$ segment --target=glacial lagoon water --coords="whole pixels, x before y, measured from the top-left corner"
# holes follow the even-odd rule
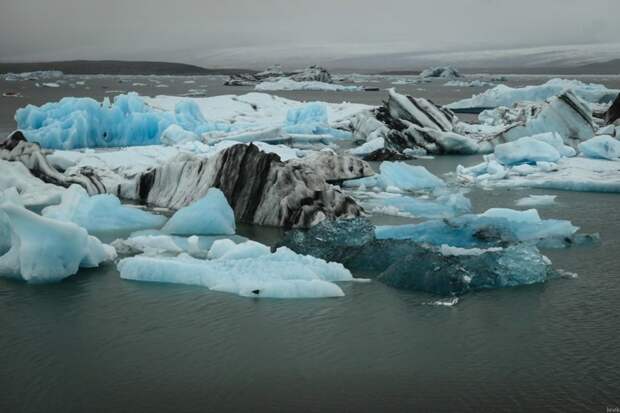
[[[378,282],[342,284],[346,297],[335,299],[307,300],[248,299],[189,286],[140,283],[121,280],[114,266],[84,271],[56,285],[27,285],[0,278],[0,412],[150,412],[297,411],[301,412],[424,411],[605,411],[620,405],[620,333],[618,326],[620,287],[620,195],[525,189],[473,190],[468,194],[477,213],[492,207],[515,207],[515,200],[531,194],[557,194],[556,205],[538,208],[543,217],[569,219],[585,233],[599,232],[601,245],[545,251],[557,268],[578,274],[539,285],[471,294],[452,307],[428,305],[437,298],[429,295],[395,290]],[[39,96],[41,89],[22,85],[24,98],[1,98],[0,130],[12,130],[13,105],[52,100],[67,94],[88,94],[89,90],[44,89],[45,96]],[[383,92],[308,95],[291,91],[291,98],[339,101],[376,99],[367,103],[380,103]],[[458,164],[471,165],[481,160],[476,156],[415,161],[439,175],[454,171]],[[271,245],[281,237],[280,229],[241,225],[239,233]],[[113,76],[93,81],[111,84],[91,94],[98,99],[118,82]],[[218,88],[215,83],[207,89],[213,94],[246,92],[241,88]],[[147,94],[182,93],[176,90],[150,88]],[[392,217],[373,217],[378,224],[399,221]],[[177,79],[179,88],[196,88]],[[437,92],[440,103],[451,99]],[[4,91],[8,82],[0,81]]]

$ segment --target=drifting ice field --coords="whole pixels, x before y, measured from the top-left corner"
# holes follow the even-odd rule
[[[345,273],[323,281],[313,296],[334,296],[338,298],[311,300],[246,299],[235,295],[253,296],[253,290],[265,288],[274,298],[289,290],[277,284],[245,285],[245,278],[255,267],[225,261],[209,269],[192,258],[180,264],[167,257],[126,263],[127,278],[137,278],[145,268],[150,276],[187,265],[190,274],[239,267],[237,282],[224,285],[217,291],[186,284],[216,285],[216,277],[170,284],[122,280],[116,265],[103,263],[98,269],[82,269],[59,284],[31,286],[0,278],[0,300],[8,326],[0,341],[4,350],[0,363],[13,379],[7,384],[9,400],[34,386],[38,391],[29,398],[27,406],[84,410],[93,402],[108,410],[122,410],[131,401],[110,396],[131,393],[137,410],[149,408],[152,394],[177,389],[185,395],[178,408],[230,406],[244,410],[252,409],[255,399],[269,392],[278,408],[300,410],[306,401],[321,396],[326,411],[394,409],[383,402],[397,396],[412,408],[420,407],[410,389],[442,403],[465,403],[500,410],[544,403],[562,409],[567,405],[550,396],[557,392],[565,393],[569,403],[587,403],[594,392],[602,400],[614,400],[617,394],[618,366],[617,298],[620,293],[617,252],[620,248],[619,198],[616,194],[560,191],[553,187],[542,188],[469,186],[463,195],[467,200],[442,198],[442,185],[425,174],[425,188],[403,187],[424,192],[418,204],[402,204],[405,194],[394,190],[390,177],[406,184],[408,173],[388,169],[375,197],[364,201],[377,206],[370,219],[376,225],[418,224],[428,205],[441,205],[446,216],[427,217],[435,221],[457,214],[481,214],[492,208],[537,209],[541,220],[565,220],[580,228],[581,234],[600,233],[601,244],[542,250],[557,270],[566,270],[561,278],[537,285],[465,295],[455,306],[446,306],[437,296],[391,288],[379,282],[351,283]],[[13,112],[26,102],[40,104],[68,95],[101,98],[118,94],[105,92],[136,90],[144,95],[181,95],[203,87],[209,95],[253,93],[253,88],[223,88],[220,79],[192,78],[193,84],[179,77],[137,78],[97,77],[87,79],[77,78],[56,88],[0,82],[4,89],[18,88],[26,98],[1,98],[0,127],[6,133],[14,129]],[[481,155],[458,155],[406,161],[409,165],[421,166],[453,188],[457,166],[474,167],[484,162]],[[442,82],[396,85],[399,92],[431,98],[438,104],[467,98],[485,88],[446,86]],[[273,93],[296,100],[340,102],[380,105],[384,92],[348,92],[282,91]],[[282,239],[282,230],[237,223],[236,234],[272,246]],[[146,228],[159,228],[162,222],[147,215],[120,211],[114,215]],[[192,395],[177,387],[188,380],[203,384],[208,391]],[[67,407],[54,396],[77,388],[84,389]],[[548,78],[509,78],[509,86],[546,82]],[[498,394],[506,395],[505,380],[511,380],[511,401],[494,403]],[[428,378],[453,382],[449,395]],[[618,89],[618,79],[585,78]],[[541,377],[545,391],[530,379],[541,372],[554,372]],[[396,209],[414,211],[410,215],[383,208],[387,198]],[[573,227],[562,222],[556,234],[564,237]],[[230,398],[230,389],[244,389],[244,398]],[[67,207],[57,215],[82,220]],[[386,372],[400,380],[371,380]],[[40,377],[53,377],[63,371],[63,379],[41,382]],[[317,273],[296,268],[299,273],[310,280]],[[382,80],[369,86],[391,87],[393,82]],[[180,248],[189,253],[191,243],[186,240]],[[82,377],[91,378],[96,385],[85,385]],[[382,172],[379,163],[370,162],[376,172]],[[143,384],[152,383],[147,398]],[[600,145],[593,145],[593,153],[601,153]],[[354,377],[343,387],[343,377]],[[34,205],[46,201],[32,197]],[[212,245],[212,240],[202,239],[203,245]],[[80,260],[70,257],[77,267]]]

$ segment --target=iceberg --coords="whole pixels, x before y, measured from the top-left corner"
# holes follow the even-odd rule
[[[333,282],[354,281],[351,274],[343,265],[297,254],[285,247],[279,248],[273,253],[266,247],[254,242],[236,244],[223,240],[215,242],[211,248],[210,254],[212,258],[206,260],[193,258],[183,254],[176,257],[156,257],[140,256],[122,259],[117,265],[122,278],[128,280],[185,284],[203,286],[215,291],[231,293],[245,297],[266,298],[306,298],[339,297],[344,295],[342,289]]]
[[[505,247],[456,249],[444,246],[439,247],[424,245],[409,239],[375,239],[375,227],[363,218],[348,220],[325,221],[306,231],[296,230],[289,232],[281,243],[300,254],[311,254],[326,260],[339,262],[352,270],[372,276],[376,276],[377,280],[396,288],[423,291],[444,296],[454,296],[481,289],[502,288],[544,282],[553,274],[550,261],[534,246],[520,243],[509,245]]]
[[[15,117],[17,124],[29,141],[39,143],[43,148],[60,149],[69,149],[89,147],[109,147],[155,145],[162,143],[162,135],[166,144],[202,139],[203,135],[214,135],[220,138],[246,132],[284,127],[288,110],[303,106],[302,103],[261,93],[252,93],[240,96],[229,95],[201,98],[162,96],[151,98],[131,93],[114,97],[112,104],[107,98],[100,102],[87,98],[67,98],[38,107],[29,105],[17,111]],[[322,127],[332,127],[329,131],[345,137],[350,135],[338,128],[348,126],[348,119],[357,112],[367,109],[367,105],[344,103],[340,104],[326,104],[327,118]],[[178,127],[169,129],[173,124]]]
[[[280,65],[274,65],[261,72],[255,73],[248,73],[232,74],[224,84],[228,86],[252,86],[260,82],[276,82],[279,80],[284,80],[298,82],[317,82],[329,84],[333,82],[331,75],[327,70],[321,67],[314,65],[289,73],[285,73]]]
[[[436,105],[432,101],[399,94],[394,89],[390,89],[388,101],[372,111],[361,111],[352,118],[353,138],[356,142],[370,142],[379,139],[383,139],[383,148],[377,148],[383,151],[392,153],[394,157],[404,154],[408,150],[433,154],[456,153],[469,154],[487,151],[488,144],[485,143],[480,134],[468,136],[464,134],[467,130],[451,111]],[[369,154],[366,159],[373,155]]]
[[[513,142],[497,145],[495,148],[495,157],[497,161],[504,165],[513,165],[523,163],[550,162],[557,162],[561,157],[560,153],[551,145],[541,140],[531,137],[524,137]]]
[[[591,109],[571,91],[567,91],[559,95],[552,97],[541,103],[534,103],[516,104],[512,109],[501,108],[479,115],[488,122],[490,118],[494,124],[503,126],[495,135],[494,140],[513,141],[523,137],[552,132],[559,134],[567,143],[573,145],[577,142],[589,139],[594,135],[595,127]]]
[[[570,90],[583,100],[592,103],[599,103],[610,102],[618,95],[619,91],[606,88],[604,85],[591,83],[589,84],[576,80],[556,79],[550,80],[542,85],[528,86],[520,88],[514,88],[504,85],[499,85],[471,98],[458,101],[446,106],[451,109],[486,108],[493,108],[501,106],[511,106],[518,102],[541,102],[550,98],[562,94],[565,90]]]
[[[442,193],[436,197],[425,196],[415,197],[402,194],[365,192],[360,191],[352,194],[363,207],[367,211],[380,214],[416,218],[432,219],[447,218],[453,217],[471,212],[471,202],[465,196],[460,193]]]
[[[374,175],[375,173],[368,163],[356,157],[348,155],[339,155],[335,152],[329,149],[311,152],[303,157],[298,159],[293,159],[288,162],[291,165],[305,165],[311,168],[328,182],[332,182],[366,177]]]
[[[453,67],[449,66],[436,66],[434,67],[428,68],[422,71],[419,76],[421,78],[457,78],[462,77],[458,70]]]
[[[225,195],[234,211],[237,222],[286,227],[310,227],[324,219],[339,216],[348,217],[359,216],[361,208],[338,188],[327,183],[324,177],[311,166],[302,163],[282,162],[277,155],[264,153],[255,145],[236,144],[210,158],[188,157],[173,160],[136,176],[125,193],[125,198],[136,200],[146,204],[175,209],[182,208],[203,197],[211,187],[219,188]]]
[[[351,85],[353,86],[340,85],[316,81],[298,81],[287,78],[283,78],[273,81],[264,81],[259,83],[255,86],[255,90],[260,91],[343,91],[352,92],[363,91],[363,87]]]
[[[48,151],[42,150],[38,144],[28,142],[20,131],[16,131],[2,141],[0,138],[0,159],[10,162],[8,164],[2,163],[10,168],[18,162],[27,168],[30,173],[44,182],[58,186],[67,187],[74,183],[83,187],[91,194],[101,193],[105,191],[104,185],[99,178],[95,176],[91,168],[85,167],[68,174],[62,173],[48,162]],[[26,178],[23,168],[16,167],[16,169],[6,174],[10,181],[14,182],[16,187],[21,190],[25,190],[27,186],[33,185],[41,190],[41,194],[35,194],[32,190],[32,195],[36,196],[40,201],[55,192],[51,186],[43,186],[39,184],[34,184],[35,181],[30,178]],[[18,182],[11,177],[16,174],[21,177],[16,180],[24,179],[29,182]],[[38,204],[56,203],[52,199],[48,201],[38,202]]]
[[[189,237],[168,235],[160,231],[150,230],[136,231],[128,239],[117,239],[111,244],[116,250],[117,254],[125,256],[134,255],[141,253],[151,256],[171,254],[176,255],[184,252],[197,258],[206,258],[209,251],[214,243],[219,240],[230,240],[235,243],[241,243],[247,241],[247,238],[236,235],[230,236],[196,236],[194,235]]]
[[[498,163],[493,155],[488,155],[482,163],[468,168],[458,165],[457,170],[457,179],[464,184],[475,184],[485,187],[525,187],[574,191],[601,192],[620,192],[619,162],[602,159],[592,159],[580,157],[563,157],[554,163],[541,161],[534,164],[521,164],[505,167]]]
[[[558,197],[554,195],[530,195],[530,196],[522,198],[516,201],[516,205],[520,207],[547,206],[555,204],[555,199]]]
[[[344,187],[352,187],[379,188],[383,190],[402,191],[408,191],[412,192],[424,190],[432,190],[445,187],[446,185],[444,181],[431,173],[423,166],[410,165],[404,162],[394,162],[386,161],[381,163],[380,168],[380,173],[376,175],[364,178],[351,180],[344,182]]]
[[[588,158],[614,160],[618,160],[620,157],[620,141],[610,136],[603,135],[601,136],[597,136],[579,144],[578,148],[582,155]]]
[[[542,220],[535,209],[522,211],[500,208],[492,208],[481,214],[476,215],[470,214],[451,219],[433,220],[417,224],[411,224],[395,226],[379,226],[376,230],[376,238],[381,239],[408,239],[421,243],[426,243],[439,246],[444,244],[449,246],[465,248],[484,247],[500,245],[507,242],[511,243],[524,242],[548,246],[557,245],[570,245],[579,227],[573,226],[570,221],[550,219]]]
[[[43,80],[60,78],[64,76],[64,74],[62,71],[54,70],[50,70],[46,71],[37,71],[14,73],[8,73],[4,75],[4,80],[9,81],[39,80]]]
[[[7,198],[6,192],[0,198],[0,232],[3,236],[0,242],[0,275],[33,283],[57,282],[76,273],[80,267],[97,267],[101,262],[114,260],[116,256],[113,248],[88,235],[87,231],[72,223],[63,222],[39,216],[15,202],[15,194]]]
[[[228,203],[226,197],[222,191],[216,188],[210,188],[205,196],[190,205],[180,209],[172,216],[162,229],[164,233],[176,235],[235,235],[235,215],[233,210]]]
[[[90,233],[98,233],[122,231],[134,231],[152,228],[160,228],[167,221],[164,216],[152,214],[132,207],[123,206],[118,198],[111,194],[104,194],[89,196],[85,189],[77,185],[73,185],[62,193],[60,204],[46,207],[42,212],[42,216],[61,221],[72,222],[85,229]]]
[[[445,296],[452,295],[461,295],[469,291],[514,287],[546,282],[552,273],[550,262],[534,246],[520,245],[513,245],[498,251],[490,251],[479,254],[445,255],[441,253],[432,255],[426,251],[407,255],[398,260],[379,276],[379,281],[395,288],[418,291],[424,291]]]
[[[161,133],[175,120],[173,114],[153,111],[135,92],[127,95],[118,95],[111,104],[107,99],[100,103],[90,98],[64,98],[55,103],[48,103],[40,107],[29,105],[17,111],[15,117],[18,127],[30,142],[35,142],[46,148],[61,149],[158,144]]]

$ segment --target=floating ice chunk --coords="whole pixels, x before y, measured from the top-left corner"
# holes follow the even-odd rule
[[[283,78],[273,81],[264,81],[255,85],[255,90],[260,91],[280,91],[287,90],[324,91],[362,91],[363,88],[356,86],[350,86],[340,85],[316,81],[297,81],[287,78]]]
[[[4,76],[6,81],[31,80],[39,80],[59,78],[65,74],[61,71],[52,70],[50,71],[36,71],[16,73],[8,73]]]
[[[468,183],[475,183],[487,186],[516,187],[526,187],[565,190],[573,191],[608,192],[620,192],[620,178],[618,162],[609,160],[574,157],[561,159],[556,163],[538,162],[534,165],[522,164],[508,168],[503,176],[498,176],[496,180],[490,179],[490,175],[486,173],[489,166],[497,161],[487,159],[481,164],[468,168],[460,166],[456,169],[459,180]]]
[[[419,76],[421,78],[457,78],[461,76],[457,69],[451,66],[436,66],[434,67],[428,68],[422,71]]]
[[[499,85],[471,98],[452,103],[447,106],[451,109],[476,108],[489,108],[503,106],[510,106],[517,102],[530,101],[543,101],[549,98],[560,94],[567,89],[571,90],[580,98],[588,102],[596,103],[601,102],[610,102],[616,97],[619,91],[608,89],[603,85],[599,84],[589,84],[576,80],[556,79],[550,80],[544,84],[519,88],[514,88],[503,85]]]
[[[210,188],[207,193],[206,196],[186,207],[180,209],[171,217],[162,230],[165,233],[177,235],[231,235],[235,233],[235,215],[226,198],[222,191],[216,188]]]
[[[612,137],[603,135],[604,136],[597,136],[579,144],[578,148],[582,155],[589,158],[613,160],[620,158],[620,141]]]
[[[361,194],[355,194],[355,198],[359,201],[366,210],[381,214],[432,219],[455,217],[471,211],[471,202],[464,196],[460,193],[444,193],[435,198],[431,198],[427,196],[419,197],[414,197],[400,194],[382,193],[377,194],[370,192]]]
[[[134,94],[116,96],[112,105],[107,99],[100,103],[90,98],[76,98],[68,97],[54,103],[48,103],[40,107],[29,105],[17,111],[15,117],[17,124],[29,141],[36,142],[45,148],[64,149],[87,147],[102,147],[158,144],[160,135],[174,120],[173,114],[156,112],[149,108],[139,96]]]
[[[122,278],[140,281],[163,282],[205,286],[211,290],[231,293],[249,297],[299,298],[339,297],[345,295],[333,281],[352,281],[353,277],[349,271],[340,264],[327,262],[313,257],[299,255],[283,247],[271,253],[262,248],[260,254],[256,254],[259,249],[254,245],[247,247],[242,244],[235,246],[221,241],[213,245],[218,250],[226,243],[226,249],[232,258],[226,258],[226,252],[216,259],[202,260],[182,255],[174,258],[138,256],[121,260],[118,265]]]
[[[530,195],[530,196],[522,198],[516,201],[516,205],[522,207],[545,206],[554,204],[557,196],[553,195]]]
[[[164,216],[152,214],[132,207],[123,206],[118,198],[111,194],[105,194],[90,196],[81,186],[73,185],[62,194],[60,204],[46,207],[42,212],[43,216],[61,221],[72,222],[84,228],[90,233],[101,233],[111,231],[133,231],[161,227],[167,221]]]
[[[378,187],[384,190],[391,188],[397,188],[404,191],[412,191],[429,190],[446,187],[446,185],[444,181],[431,173],[423,166],[410,165],[404,162],[393,162],[385,161],[380,166],[380,173],[376,175],[369,177],[347,181],[343,185],[347,187],[358,187],[363,186],[367,188],[371,188]]]
[[[378,280],[393,287],[433,293],[448,296],[459,295],[474,290],[509,287],[546,281],[551,272],[550,261],[543,256],[535,246],[524,244],[514,244],[507,247],[477,247],[465,249],[446,246],[434,247],[417,243],[411,240],[377,239],[373,236],[374,228],[369,222],[363,219],[325,221],[307,231],[291,231],[282,242],[299,253],[310,253],[318,257],[343,263],[347,268],[373,275],[378,274]]]
[[[105,261],[113,260],[116,256],[113,248],[103,244],[95,238],[88,235],[87,231],[74,224],[62,222],[39,216],[21,206],[6,200],[0,200],[0,232],[4,234],[10,233],[10,249],[0,256],[0,275],[24,280],[28,282],[39,283],[59,281],[77,272],[80,267],[94,267]],[[7,243],[5,239],[0,245],[0,250],[6,250]]]
[[[528,242],[535,243],[551,240],[570,240],[578,230],[570,221],[550,219],[542,220],[535,209],[521,211],[499,208],[492,208],[479,215],[465,215],[455,218],[443,220],[433,220],[418,224],[394,226],[380,226],[376,228],[376,235],[378,239],[410,239],[417,242],[438,245],[444,244],[456,247],[467,248],[491,246],[503,242]]]
[[[459,301],[459,297],[452,297],[450,298],[442,299],[434,301],[429,303],[430,305],[447,307],[451,307],[456,305]]]
[[[379,276],[379,280],[396,288],[423,291],[444,295],[458,295],[471,291],[511,287],[546,282],[551,272],[550,262],[541,254],[535,246],[521,244],[517,244],[498,251],[488,251],[482,254],[445,256],[440,254],[434,255],[430,252],[407,255],[398,260]]]
[[[555,147],[544,141],[531,137],[525,137],[514,141],[495,146],[495,157],[502,165],[512,165],[522,163],[534,163],[539,161],[552,162],[556,162],[562,157]]]

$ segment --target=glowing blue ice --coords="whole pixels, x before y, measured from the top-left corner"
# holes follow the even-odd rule
[[[343,186],[350,187],[360,187],[373,188],[377,187],[384,190],[388,190],[393,189],[397,190],[410,191],[431,190],[447,186],[444,181],[431,173],[425,168],[421,166],[410,165],[404,162],[393,162],[385,161],[380,166],[380,173],[370,177],[346,181]]]
[[[579,228],[572,225],[570,221],[552,219],[542,220],[535,209],[521,211],[499,208],[493,208],[480,215],[464,215],[453,219],[428,221],[420,224],[393,226],[380,226],[376,228],[376,235],[378,239],[410,239],[417,242],[438,245],[446,244],[450,246],[466,248],[494,245],[500,242],[534,242],[570,239]]]
[[[118,198],[111,194],[101,194],[90,197],[84,189],[77,185],[73,185],[63,193],[60,204],[47,207],[42,212],[43,216],[61,221],[72,222],[84,228],[90,233],[100,233],[110,231],[134,231],[153,228],[160,228],[166,221],[165,217],[149,213],[135,208],[123,206]]]
[[[76,273],[80,267],[97,267],[101,262],[114,259],[116,255],[113,248],[103,244],[95,238],[88,235],[87,231],[72,223],[58,221],[40,216],[15,203],[0,199],[0,233],[3,239],[0,243],[0,276],[14,278],[34,283],[56,282]]]
[[[216,188],[210,188],[206,196],[190,205],[179,210],[174,214],[162,229],[164,233],[176,235],[231,235],[235,234],[235,217],[233,209],[229,205],[225,196],[222,191]]]

